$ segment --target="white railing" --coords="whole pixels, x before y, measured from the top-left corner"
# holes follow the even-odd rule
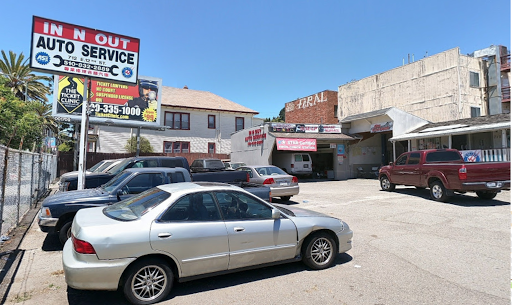
[[[502,148],[498,149],[474,150],[466,150],[460,151],[463,157],[466,162],[494,162],[509,161],[511,160],[510,155],[510,148]]]

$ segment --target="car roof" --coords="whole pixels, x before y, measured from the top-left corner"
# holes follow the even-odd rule
[[[267,167],[278,167],[274,165],[245,165],[247,166],[242,166],[245,167],[252,168]]]
[[[210,182],[182,182],[178,183],[174,183],[161,185],[157,186],[159,188],[167,192],[172,193],[184,193],[182,194],[191,193],[197,191],[204,191],[227,190],[238,190],[244,191],[243,189],[237,186],[231,185],[226,183]]]
[[[135,172],[137,173],[152,172],[158,171],[163,172],[179,172],[177,171],[189,173],[188,172],[188,170],[184,168],[178,167],[173,168],[167,167],[145,167],[141,168],[129,168],[124,170],[124,172]]]

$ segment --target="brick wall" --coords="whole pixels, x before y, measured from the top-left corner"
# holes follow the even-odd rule
[[[327,124],[338,124],[337,112],[335,114],[335,108],[338,104],[338,95],[337,91],[326,90],[285,104],[285,119],[286,123],[296,123]]]

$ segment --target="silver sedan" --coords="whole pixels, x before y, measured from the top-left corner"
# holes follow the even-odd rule
[[[263,165],[261,166],[246,166],[240,167],[236,170],[246,171],[249,175],[249,182],[269,186],[271,189],[271,197],[280,197],[282,201],[287,201],[294,195],[299,194],[299,186],[297,177],[288,174],[278,167],[271,165]]]
[[[312,269],[324,269],[333,265],[337,254],[350,250],[353,233],[344,221],[322,214],[298,208],[271,204],[238,187],[220,183],[202,182],[186,182],[159,186],[107,207],[101,207],[78,210],[72,226],[72,236],[66,243],[63,250],[63,264],[66,283],[72,288],[86,290],[122,290],[127,300],[134,304],[151,304],[165,299],[173,286],[173,282],[273,264],[301,260]]]

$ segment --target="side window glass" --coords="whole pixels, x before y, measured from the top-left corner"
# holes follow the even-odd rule
[[[167,174],[169,179],[170,183],[185,182],[185,180],[184,176],[182,172],[177,172],[175,173],[169,173]]]
[[[123,187],[124,192],[128,194],[137,194],[148,189],[152,187],[152,176],[153,174],[146,173],[148,174],[141,174],[134,177]]]
[[[399,160],[398,158],[395,164],[398,165],[404,165],[406,164],[407,156],[408,155],[404,155],[400,157],[399,156]]]
[[[219,203],[222,213],[225,220],[238,220],[259,219],[257,220],[266,219],[272,219],[272,211],[270,207],[256,199],[242,193],[236,192],[216,192],[215,195]]]
[[[408,159],[407,164],[411,165],[415,164],[419,164],[420,162],[420,154],[418,153],[411,153],[409,157],[409,161]]]
[[[146,167],[158,167],[159,165],[158,166],[158,161],[156,160],[147,160],[145,168]]]
[[[181,198],[167,211],[164,214],[160,219],[164,221],[213,221],[220,220],[220,214],[211,194],[209,193],[198,193],[187,195]]]

